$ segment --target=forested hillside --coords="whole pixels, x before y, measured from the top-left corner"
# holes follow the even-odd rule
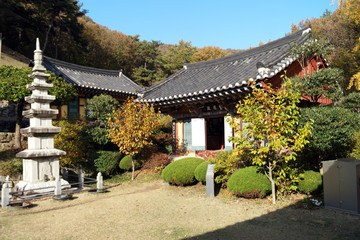
[[[338,9],[332,13],[326,10],[322,17],[303,20],[297,25],[292,24],[292,32],[296,31],[305,27],[311,25],[314,37],[322,41],[327,41],[333,47],[333,51],[327,56],[327,60],[331,67],[334,67],[342,69],[344,73],[344,81],[340,83],[345,93],[356,90],[360,91],[360,0],[349,0],[345,1],[339,1]]]
[[[159,41],[141,41],[138,36],[128,36],[118,31],[113,31],[96,23],[86,15],[86,10],[82,10],[79,1],[73,0],[2,0],[0,4],[0,31],[3,35],[3,44],[27,57],[32,58],[36,37],[40,37],[41,44],[45,55],[62,60],[93,67],[109,69],[122,69],[124,73],[136,82],[144,86],[149,86],[165,78],[183,67],[184,62],[192,62],[203,61],[224,56],[235,51],[231,49],[223,50],[217,47],[206,47],[198,49],[192,46],[191,42],[180,40],[177,45],[164,44]]]
[[[196,48],[189,42],[181,40],[176,45],[164,44],[159,41],[141,41],[139,36],[129,36],[117,31],[113,31],[94,22],[90,17],[86,16],[86,10],[82,10],[81,4],[76,0],[1,0],[0,5],[0,32],[2,33],[4,45],[32,59],[36,36],[40,38],[41,43],[45,55],[65,61],[88,66],[109,69],[122,69],[124,73],[140,85],[149,86],[163,79],[182,68],[185,62],[189,63],[209,60],[235,53],[240,50],[228,49],[224,50],[217,47]],[[339,1],[339,9],[332,13],[327,10],[322,17],[303,20],[297,25],[292,25],[291,30],[296,31],[311,24],[315,37],[321,40],[327,40],[335,49],[327,58],[329,64],[344,71],[345,79],[341,84],[346,92],[356,89],[360,91],[360,6],[360,0]],[[263,44],[261,40],[259,45]]]

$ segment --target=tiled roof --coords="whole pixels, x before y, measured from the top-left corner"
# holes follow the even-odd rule
[[[310,36],[310,28],[309,28],[286,36],[274,41],[252,49],[217,59],[204,62],[189,64],[185,64],[183,69],[182,69],[161,82],[145,90],[142,101],[152,102],[160,104],[170,104],[180,102],[195,101],[206,96],[220,94],[232,94],[235,92],[247,91],[249,76],[254,81],[270,78],[283,70],[296,60],[290,57],[290,45],[295,42],[302,45]]]
[[[123,74],[122,71],[100,69],[83,66],[70,63],[43,56],[43,64],[47,70],[54,72],[56,75],[61,76],[70,84],[76,87],[89,90],[109,92],[116,94],[134,95],[138,96],[144,89],[139,86]]]

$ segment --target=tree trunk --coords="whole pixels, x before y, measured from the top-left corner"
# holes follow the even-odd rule
[[[21,142],[21,138],[20,131],[22,120],[22,113],[24,105],[24,100],[20,100],[18,104],[17,105],[16,119],[15,136],[15,141],[14,148],[17,149],[21,149],[22,147]]]
[[[54,19],[52,19],[50,25],[49,23],[48,31],[47,29],[45,40],[42,51],[45,52],[47,45],[49,37],[49,35],[53,25]]]
[[[272,176],[272,169],[269,165],[268,170],[269,168],[269,175],[268,177],[271,183],[272,193],[272,203],[275,204],[276,204],[276,192],[275,183]]]
[[[132,158],[132,180],[134,180],[135,172],[134,160]]]
[[[272,192],[272,203],[275,204],[276,204],[276,192],[275,181],[273,180],[273,176],[272,174],[273,168],[269,162],[269,165],[267,166],[268,172],[268,174],[265,170],[265,174],[266,176],[269,180],[271,184]]]

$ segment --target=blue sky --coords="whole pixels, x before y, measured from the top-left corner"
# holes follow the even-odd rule
[[[83,9],[89,10],[87,14],[96,22],[107,27],[112,30],[116,30],[128,35],[140,35],[140,40],[157,40],[169,44],[176,44],[180,40],[191,41],[193,46],[199,47],[210,46],[217,46],[222,48],[245,49],[251,46],[257,46],[260,40],[265,43],[270,39],[275,40],[290,32],[292,23],[298,24],[301,19],[320,17],[327,8],[333,12],[336,8],[336,4],[331,4],[332,0],[303,0],[299,1],[289,0],[258,0],[254,1],[230,0],[108,0],[83,0]]]

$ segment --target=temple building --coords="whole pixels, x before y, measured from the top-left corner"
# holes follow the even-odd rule
[[[58,118],[75,118],[86,119],[85,105],[87,99],[100,94],[108,94],[121,101],[129,97],[137,98],[137,101],[149,103],[160,109],[162,113],[168,114],[173,117],[173,150],[185,149],[190,151],[203,150],[217,150],[222,149],[229,150],[233,148],[233,144],[229,141],[229,137],[233,136],[233,131],[226,119],[228,115],[236,115],[236,104],[253,90],[249,85],[249,80],[255,83],[255,87],[261,88],[270,83],[276,87],[281,86],[282,77],[285,73],[287,77],[304,74],[304,70],[296,59],[291,53],[291,47],[295,44],[301,45],[313,40],[310,33],[311,29],[307,28],[261,46],[224,57],[208,61],[184,65],[182,69],[164,80],[146,89],[139,86],[127,77],[120,71],[99,69],[72,64],[44,56],[44,65],[46,69],[53,72],[75,87],[78,93],[78,100],[60,108]],[[324,60],[314,57],[304,69],[309,74],[318,69],[326,67]],[[328,99],[321,98],[322,103],[331,103]]]
[[[301,45],[311,39],[310,28],[308,28],[255,48],[217,59],[199,63],[185,64],[182,69],[161,82],[145,90],[144,95],[139,101],[148,102],[173,117],[173,148],[177,149],[182,148],[186,150],[216,150],[223,149],[228,150],[233,148],[233,144],[228,140],[233,134],[233,130],[226,121],[227,114],[236,115],[236,104],[252,90],[247,81],[255,81],[255,86],[260,88],[269,83],[273,86],[280,86],[282,80],[281,75],[285,74],[289,77],[303,74],[303,70],[297,60],[291,56],[291,44]],[[317,69],[326,67],[320,58],[319,63],[314,57],[306,68],[307,74]]]
[[[86,119],[86,113],[85,108],[86,104],[86,100],[91,98],[96,95],[105,94],[110,95],[120,101],[124,101],[126,98],[131,97],[137,98],[144,89],[135,83],[123,74],[121,70],[107,70],[83,66],[62,61],[44,56],[43,59],[43,63],[46,69],[53,72],[58,76],[60,76],[68,83],[74,86],[77,91],[78,95],[77,99],[67,105],[62,106],[60,110],[57,118],[82,119]]]

